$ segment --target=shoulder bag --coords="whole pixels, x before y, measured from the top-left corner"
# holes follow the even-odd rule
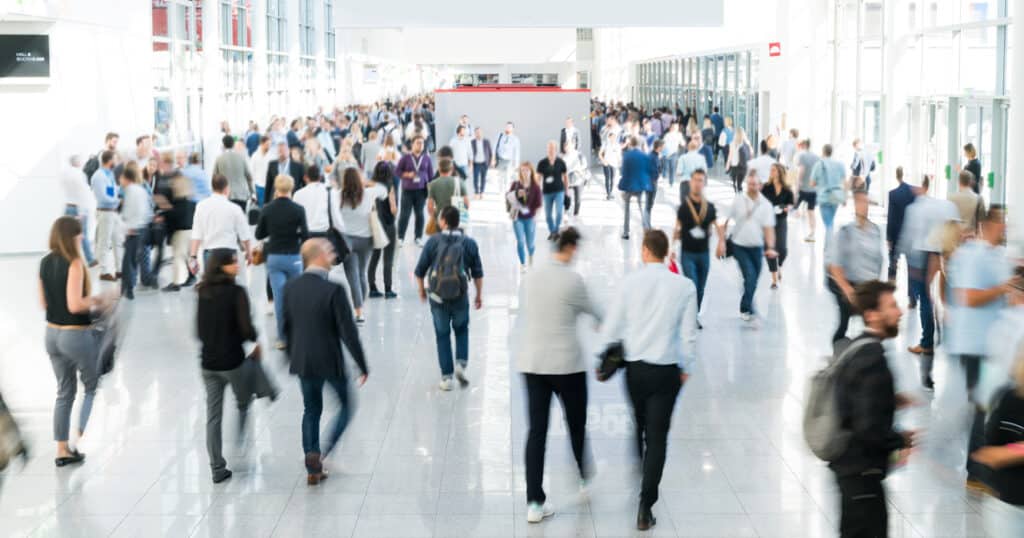
[[[373,247],[376,250],[382,249],[388,246],[390,242],[390,240],[385,232],[377,211],[377,206],[376,201],[373,202],[369,216],[369,225],[372,239]]]
[[[454,176],[453,175],[454,187],[453,195],[450,202],[452,206],[459,210],[460,216],[460,227],[464,227],[469,224],[469,220],[470,218],[468,210],[461,193],[461,178]]]
[[[339,265],[347,258],[350,253],[349,247],[343,236],[333,225],[333,221],[331,203],[331,190],[328,186],[327,191],[327,208],[329,225],[326,234],[326,239],[331,243],[335,250],[336,256],[334,265]]]

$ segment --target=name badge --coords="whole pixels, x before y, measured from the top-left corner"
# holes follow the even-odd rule
[[[113,197],[115,194],[115,189],[113,186],[107,185],[106,190],[107,196]]]
[[[549,184],[553,183],[554,182],[554,178],[550,176],[549,176],[545,178],[545,182]]]
[[[706,235],[703,229],[699,227],[694,227],[689,230],[689,232],[692,238],[700,240],[701,239],[705,239]]]
[[[776,206],[774,210],[775,214],[778,215],[782,214],[783,212],[783,207],[781,206]]]

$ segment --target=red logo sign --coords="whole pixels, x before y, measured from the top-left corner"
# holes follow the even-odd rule
[[[777,42],[771,42],[768,47],[769,51],[769,57],[777,57],[781,56],[781,43]]]

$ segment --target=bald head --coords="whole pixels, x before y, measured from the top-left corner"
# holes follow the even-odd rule
[[[330,269],[335,257],[334,249],[330,243],[326,239],[320,238],[313,238],[304,242],[300,251],[304,267],[308,269],[312,267],[320,268],[326,270]]]

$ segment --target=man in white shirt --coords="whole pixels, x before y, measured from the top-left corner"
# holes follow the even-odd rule
[[[509,184],[516,179],[515,174],[521,162],[521,153],[520,141],[517,135],[514,134],[514,123],[508,122],[505,127],[504,131],[498,135],[495,145],[495,157],[497,161],[498,177],[500,185],[499,192],[504,192]]]
[[[608,345],[622,343],[626,367],[626,385],[634,411],[638,456],[644,467],[637,521],[638,530],[647,530],[656,523],[650,509],[658,499],[658,490],[665,462],[667,439],[673,410],[678,393],[687,380],[696,355],[697,317],[697,298],[695,285],[689,279],[670,272],[664,262],[669,252],[669,239],[662,230],[653,229],[645,232],[642,250],[643,267],[626,276],[605,317],[601,340]]]
[[[458,174],[462,179],[471,176],[471,168],[472,142],[465,127],[460,125],[456,131],[456,135],[450,140],[449,145],[452,151],[452,158],[454,166],[458,170]]]
[[[568,142],[575,150],[579,151],[580,141],[580,134],[578,129],[574,125],[573,119],[571,117],[567,117],[563,128],[560,133],[560,141],[559,148],[564,149]]]
[[[662,174],[668,177],[670,186],[674,185],[674,182],[677,170],[677,164],[684,141],[683,135],[679,132],[679,125],[671,122],[663,138],[665,146],[664,153],[664,161]],[[689,174],[684,177],[688,178]],[[704,158],[698,154],[702,159]]]
[[[732,254],[735,258],[742,274],[744,288],[740,304],[741,319],[748,322],[753,320],[755,314],[753,300],[764,257],[772,258],[776,257],[774,228],[775,224],[775,215],[771,204],[761,193],[761,181],[756,170],[751,168],[746,179],[746,190],[736,195],[727,217],[735,223],[733,234],[727,235],[728,220],[721,226],[717,254],[720,259],[727,254],[726,237],[732,241]]]
[[[771,168],[777,161],[768,154],[769,148],[766,140],[762,140],[760,144],[760,154],[755,158],[748,161],[747,169],[757,171],[758,178],[762,183],[767,181],[770,176],[770,172]]]
[[[308,230],[310,237],[325,237],[329,226],[328,201],[329,191],[317,166],[311,165],[306,170],[304,176],[305,186],[294,193],[293,200],[305,209]]]
[[[87,263],[91,268],[98,264],[93,255],[91,238],[92,234],[91,225],[94,221],[97,205],[96,199],[88,183],[88,179],[83,171],[83,161],[80,155],[72,155],[69,160],[68,165],[63,168],[60,175],[60,184],[64,193],[65,201],[65,215],[77,217],[81,224],[83,232],[82,250]]]
[[[261,209],[264,204],[266,175],[269,167],[269,163],[272,159],[269,152],[271,141],[270,136],[264,135],[259,138],[259,145],[257,149],[250,158],[250,166],[257,199],[257,203]]]
[[[213,195],[197,204],[194,216],[190,249],[190,269],[196,274],[196,259],[201,246],[204,252],[214,249],[225,249],[238,250],[240,244],[246,261],[251,262],[250,239],[251,233],[244,213],[238,205],[229,200],[229,192],[228,179],[222,175],[215,175],[212,180]]]

